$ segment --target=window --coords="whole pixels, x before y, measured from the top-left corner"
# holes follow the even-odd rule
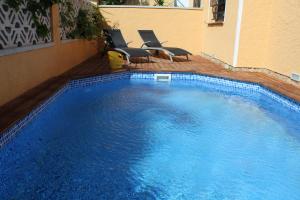
[[[226,0],[210,0],[210,5],[212,13],[212,18],[211,20],[215,22],[223,22],[224,20],[225,10]]]
[[[201,0],[194,0],[193,3],[193,7],[198,8],[202,7],[201,6]]]

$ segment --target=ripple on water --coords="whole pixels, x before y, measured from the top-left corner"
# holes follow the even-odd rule
[[[164,200],[199,199],[224,200],[231,199],[276,199],[293,200],[300,199],[300,118],[299,113],[292,113],[264,96],[243,91],[235,91],[229,88],[220,88],[216,90],[211,86],[177,81],[171,84],[159,84],[151,82],[131,82],[122,80],[84,89],[79,88],[69,91],[58,98],[19,134],[17,138],[0,151],[0,199],[160,199]]]

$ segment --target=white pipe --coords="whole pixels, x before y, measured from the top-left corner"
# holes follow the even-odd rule
[[[234,49],[233,60],[233,66],[236,67],[238,62],[239,49],[240,41],[240,36],[242,20],[243,10],[244,0],[239,0],[238,3],[238,8],[237,21],[235,35]]]

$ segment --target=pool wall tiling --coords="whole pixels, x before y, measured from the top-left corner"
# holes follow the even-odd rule
[[[158,72],[120,72],[118,73],[110,74],[79,79],[73,80],[68,83],[62,88],[53,95],[47,100],[32,111],[25,117],[15,123],[9,128],[0,134],[0,148],[8,142],[25,126],[45,108],[59,96],[68,90],[74,88],[83,87],[87,87],[96,84],[122,79],[128,79],[132,80],[139,79],[154,80],[155,74],[158,74]],[[267,96],[278,102],[284,106],[296,112],[300,112],[300,103],[292,99],[282,95],[265,87],[260,84],[229,79],[198,74],[194,73],[184,72],[159,72],[159,74],[171,74],[171,80],[197,81],[207,83],[235,88],[238,90],[244,89],[248,91],[257,92]]]

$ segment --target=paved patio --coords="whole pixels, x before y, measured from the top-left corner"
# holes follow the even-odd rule
[[[140,59],[134,60],[133,64],[120,71],[128,70],[151,71],[162,71],[195,72],[203,74],[233,79],[253,82],[261,84],[280,93],[296,100],[300,102],[300,88],[296,86],[262,73],[256,72],[251,72],[233,71],[226,69],[222,66],[214,63],[200,56],[192,56],[190,62],[180,58],[174,59],[175,62],[171,63],[165,58],[152,58],[152,63],[147,63],[146,60]],[[105,57],[96,56],[92,58],[66,72],[60,76],[51,79],[41,84],[25,93],[14,100],[0,107],[0,132],[1,132],[23,117],[45,100],[70,80],[80,78],[110,73],[114,72],[109,69],[108,59]]]

